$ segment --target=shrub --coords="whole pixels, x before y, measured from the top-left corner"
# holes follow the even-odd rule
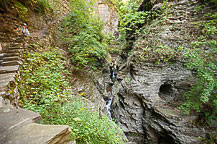
[[[185,113],[189,114],[191,109],[196,110],[197,112],[201,112],[204,114],[207,123],[216,123],[217,121],[216,117],[217,113],[217,96],[215,90],[216,88],[217,90],[217,81],[215,76],[215,72],[217,68],[216,63],[215,55],[217,47],[216,41],[208,41],[202,42],[196,41],[192,43],[194,49],[185,49],[184,55],[183,55],[186,59],[187,57],[187,63],[184,65],[188,68],[187,69],[195,71],[197,79],[196,83],[192,86],[191,90],[185,93],[186,100],[184,104],[180,107],[185,110]],[[204,52],[201,48],[201,47],[205,47],[203,46],[209,46],[210,50],[210,52]]]
[[[19,14],[21,15],[22,20],[25,20],[28,12],[28,10],[24,5],[19,2],[16,2],[14,5],[14,6]]]
[[[74,63],[77,68],[84,67],[88,65],[92,67],[102,65],[105,58],[107,54],[106,52],[106,48],[107,46],[104,37],[103,33],[102,35],[103,24],[96,15],[95,16],[92,10],[93,4],[84,0],[72,0],[71,3],[71,7],[72,9],[70,14],[69,15],[65,20],[63,27],[62,25],[63,37],[63,41],[68,44],[68,48],[71,55],[72,62]]]

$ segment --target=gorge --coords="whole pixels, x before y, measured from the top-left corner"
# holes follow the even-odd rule
[[[216,83],[217,68],[216,64],[217,12],[217,0],[130,0],[126,1],[112,0],[68,0],[48,1],[44,0],[28,1],[12,0],[0,2],[0,21],[2,22],[0,42],[4,50],[0,52],[0,129],[1,135],[0,144],[19,143],[27,143],[31,140],[33,144],[39,143],[98,144],[110,143],[147,144],[213,144],[217,143],[217,127],[216,122],[217,110]],[[31,38],[23,39],[20,35],[19,25],[23,20],[27,21],[32,34]]]

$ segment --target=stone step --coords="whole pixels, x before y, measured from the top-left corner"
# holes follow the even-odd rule
[[[76,141],[70,141],[66,144],[76,144]]]
[[[3,51],[5,53],[19,53],[24,51],[24,49],[8,49]]]
[[[19,44],[23,43],[24,39],[23,37],[18,37],[14,40],[12,41],[15,43],[21,43]]]
[[[3,61],[1,64],[1,66],[11,66],[18,65],[22,65],[22,62],[20,61]]]
[[[11,46],[6,49],[10,50],[18,50],[23,49],[23,46]]]
[[[1,98],[1,91],[0,93],[0,108],[5,106],[5,102],[3,98],[2,96]]]
[[[17,56],[13,56],[15,57],[4,57],[3,60],[4,62],[11,61],[17,61],[21,59]]]
[[[6,91],[0,91],[0,99],[2,96],[2,98],[6,96]]]
[[[18,53],[6,53],[5,52],[4,57],[11,57],[16,56],[20,56],[20,54]]]
[[[5,74],[0,74],[0,81],[3,80],[8,80],[6,79],[10,80],[10,79],[15,77],[17,74],[18,73],[7,73]]]
[[[67,141],[70,135],[71,131],[69,127],[65,125],[44,125],[33,123],[31,123],[26,126],[21,128],[21,129],[8,133],[8,134],[7,138],[3,139],[4,144],[66,144]]]
[[[12,77],[8,79],[6,79],[0,80],[0,91],[5,91],[5,93],[8,89],[11,81],[14,81],[14,78]]]
[[[14,43],[10,43],[10,47],[16,47],[19,46],[17,47],[23,46],[23,43],[19,43],[13,42]]]
[[[4,58],[4,54],[0,53],[0,59],[2,60]]]
[[[13,73],[18,71],[19,69],[19,65],[16,65],[12,66],[1,66],[0,69],[0,74]]]
[[[1,86],[0,89],[1,92],[5,92],[8,91],[8,88],[5,83],[3,85],[5,86]],[[1,97],[6,97],[7,96],[7,92],[6,95],[5,95]]]
[[[5,143],[8,139],[9,138],[10,138],[9,134],[13,133],[15,131],[20,129],[25,126],[34,122],[35,122],[39,123],[41,118],[42,117],[38,114],[34,112],[27,110],[19,108],[17,109],[8,104],[7,106],[0,108],[0,141],[1,143]],[[14,144],[16,143],[14,140]]]

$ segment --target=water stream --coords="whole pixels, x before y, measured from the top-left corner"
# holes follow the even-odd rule
[[[108,99],[106,101],[106,108],[110,118],[110,120],[112,120],[111,107],[112,102],[113,100],[113,87],[117,77],[117,75],[115,67],[112,65],[110,67],[110,78],[112,82],[112,83],[109,84],[106,89],[108,95]]]
[[[114,97],[110,97],[107,101],[106,99],[106,108],[110,118],[111,121],[112,119],[111,110],[111,106],[113,98]]]

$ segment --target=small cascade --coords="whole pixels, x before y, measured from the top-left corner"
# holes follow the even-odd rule
[[[117,78],[117,70],[113,64],[111,64],[110,69],[110,78],[112,82],[113,83],[109,83],[106,89],[106,91],[108,95],[108,99],[106,101],[106,108],[110,118],[112,120],[111,110],[111,106],[113,99],[113,86]]]
[[[115,83],[115,82],[117,78],[117,68],[115,67],[116,66],[111,63],[110,68],[110,78],[113,83]]]
[[[114,97],[110,97],[107,101],[106,99],[106,108],[110,118],[112,120],[111,110],[111,106],[113,98]]]
[[[108,83],[108,87],[107,85],[106,90],[108,97],[108,99],[106,101],[106,109],[110,118],[111,121],[112,119],[111,110],[111,106],[113,98],[113,83]]]

